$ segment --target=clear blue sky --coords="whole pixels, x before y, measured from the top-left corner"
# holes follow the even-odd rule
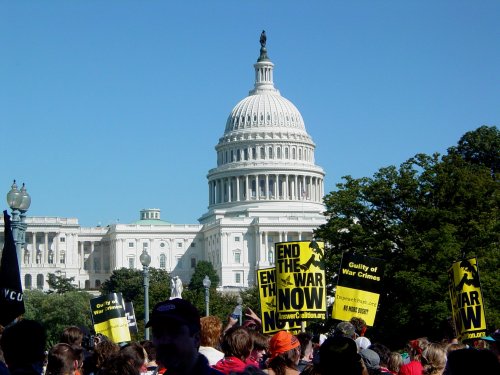
[[[326,172],[325,191],[332,191],[344,175],[371,176],[381,167],[400,164],[417,153],[444,152],[466,132],[485,124],[500,126],[500,0],[403,1],[399,0],[334,1],[262,0],[193,1],[139,0],[10,1],[0,0],[0,136],[4,159],[0,175],[0,193],[6,195],[13,179],[26,182],[33,201],[28,215],[77,217],[83,226],[137,221],[140,208],[161,208],[163,219],[175,223],[195,223],[208,207],[207,171],[216,165],[215,146],[224,130],[226,119],[234,105],[253,88],[253,65],[259,55],[259,32],[266,29],[268,53],[275,66],[275,86],[302,112],[308,132],[316,143],[316,161]]]

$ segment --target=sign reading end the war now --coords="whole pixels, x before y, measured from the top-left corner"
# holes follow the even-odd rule
[[[453,315],[453,319],[455,327],[459,340],[463,340],[486,336],[486,324],[483,305],[483,301],[476,258],[472,258],[453,263],[448,272],[449,280],[449,286]]]
[[[359,317],[363,319],[368,326],[373,326],[378,305],[384,270],[384,261],[380,259],[355,254],[345,253],[342,259],[339,278],[335,296],[332,314],[333,318],[345,321],[349,321],[352,317]]]
[[[318,319],[326,319],[326,296],[325,273],[323,260],[324,252],[324,242],[298,241],[296,242],[283,242],[275,244],[275,262],[277,291],[276,295],[277,313],[278,319],[282,321],[300,321]]]

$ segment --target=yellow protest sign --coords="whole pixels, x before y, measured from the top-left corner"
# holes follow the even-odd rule
[[[472,258],[463,260],[453,263],[448,271],[449,281],[449,289],[452,307],[454,324],[459,339],[463,340],[486,336],[486,324],[484,312],[484,307],[476,258]]]
[[[131,340],[124,302],[121,293],[114,293],[91,299],[90,304],[94,329],[97,334],[101,333],[107,337],[112,341],[116,343],[126,342]]]
[[[311,241],[297,241],[295,242],[283,242],[275,244],[275,258],[277,293],[276,292],[277,314],[279,320],[294,321],[321,319],[326,319],[326,292],[325,275],[323,259],[324,253],[324,242]]]
[[[278,320],[276,312],[276,268],[269,268],[257,270],[257,278],[259,291],[261,312],[262,329],[264,334],[271,334],[283,330],[289,331],[292,333],[299,333],[301,328],[300,321],[284,321]]]
[[[373,326],[377,310],[381,288],[381,284],[384,271],[384,261],[380,259],[349,253],[344,253],[342,260],[339,278],[332,310],[332,317],[339,320],[348,321],[353,317],[363,318],[368,326]]]

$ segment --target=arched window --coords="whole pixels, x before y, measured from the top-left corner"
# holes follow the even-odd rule
[[[165,269],[166,267],[166,258],[165,254],[160,254],[160,269]]]
[[[248,160],[248,149],[244,149],[244,160]]]
[[[25,277],[25,289],[31,289],[32,287],[32,276],[30,274],[26,274]]]
[[[260,159],[265,159],[265,149],[266,148],[262,147],[260,149]]]
[[[37,289],[43,289],[44,285],[44,278],[43,274],[38,274],[37,277]]]
[[[299,149],[298,154],[298,159],[301,160],[302,160],[302,149]]]
[[[277,150],[277,159],[281,159],[281,147],[278,147]]]
[[[294,147],[292,150],[292,159],[295,160],[296,158],[296,151]]]
[[[288,148],[285,148],[285,159],[289,159],[289,152]]]
[[[256,157],[256,148],[254,148],[256,147],[252,148],[252,159],[254,159],[255,161]]]
[[[274,157],[273,152],[273,148],[271,147],[269,147],[268,150],[269,159],[273,159]]]

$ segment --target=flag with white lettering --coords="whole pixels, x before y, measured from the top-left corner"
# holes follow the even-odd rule
[[[4,246],[0,266],[0,324],[6,326],[25,312],[20,273],[16,248],[12,232],[10,217],[6,211],[4,211]]]

